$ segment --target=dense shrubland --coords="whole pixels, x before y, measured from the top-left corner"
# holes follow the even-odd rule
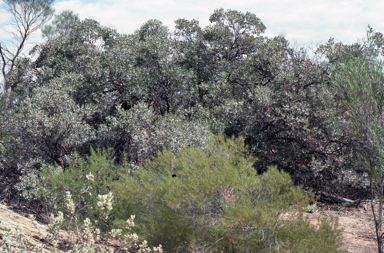
[[[281,36],[270,38],[261,35],[267,29],[255,14],[219,9],[210,16],[211,25],[204,28],[195,20],[177,19],[175,31],[171,32],[159,20],[149,20],[131,35],[121,34],[92,20],[80,20],[68,12],[56,17],[54,24],[44,30],[47,41],[32,50],[33,59],[19,58],[14,69],[7,74],[6,87],[13,87],[0,101],[0,164],[3,179],[8,182],[3,194],[11,201],[43,204],[49,212],[65,211],[63,191],[70,191],[76,207],[76,220],[82,221],[87,217],[94,223],[101,220],[95,197],[112,191],[116,197],[108,222],[99,221],[103,231],[118,227],[133,214],[137,215],[139,232],[153,245],[162,244],[168,250],[216,250],[246,252],[255,247],[265,251],[284,249],[296,251],[306,248],[330,252],[337,244],[337,232],[327,220],[317,231],[300,217],[282,225],[277,222],[278,213],[289,210],[291,205],[307,205],[314,200],[292,184],[291,180],[307,190],[328,192],[356,199],[369,197],[369,171],[364,169],[364,160],[359,154],[366,152],[368,146],[352,133],[353,126],[346,107],[339,104],[342,91],[330,92],[330,85],[351,59],[359,58],[373,65],[382,52],[383,36],[369,27],[366,40],[352,45],[337,43],[332,39],[319,47],[310,57],[304,48],[294,48]],[[60,21],[66,15],[72,16],[69,28],[61,31]],[[304,235],[314,236],[306,243],[301,240]]]

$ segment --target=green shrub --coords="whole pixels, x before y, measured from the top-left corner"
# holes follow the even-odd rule
[[[249,155],[242,138],[224,139],[223,135],[213,136],[205,149],[193,148],[185,148],[177,155],[166,149],[155,157],[147,162],[138,170],[114,183],[112,190],[118,199],[115,207],[118,211],[119,217],[122,222],[133,213],[138,214],[138,232],[148,240],[150,245],[162,244],[167,252],[203,251],[208,252],[251,252],[268,251],[302,248],[302,239],[306,238],[304,233],[298,240],[293,240],[290,236],[300,235],[301,229],[309,230],[315,235],[323,233],[324,228],[318,230],[311,226],[303,218],[287,222],[279,220],[279,214],[292,210],[292,207],[308,205],[313,199],[313,195],[305,193],[299,188],[294,186],[289,175],[285,172],[281,172],[275,167],[269,167],[266,173],[258,176],[252,165],[255,159]],[[337,230],[330,228],[329,233],[321,235],[328,244],[324,247],[334,248],[337,236]],[[293,227],[287,231],[282,224]],[[114,223],[119,226],[119,220]]]
[[[146,161],[139,170],[127,171],[128,166],[115,166],[109,154],[111,150],[103,151],[91,149],[91,155],[84,159],[76,156],[65,170],[59,166],[43,167],[36,175],[35,182],[38,187],[37,195],[53,212],[64,211],[77,222],[89,219],[95,225],[105,231],[116,228],[126,232],[126,222],[132,214],[136,214],[138,225],[134,230],[139,236],[148,240],[149,245],[163,245],[166,252],[256,252],[274,252],[282,251],[301,252],[305,251],[320,252],[319,248],[327,252],[336,252],[340,242],[340,232],[333,221],[321,220],[321,226],[317,229],[301,216],[284,221],[278,217],[285,212],[295,212],[314,201],[313,195],[306,193],[294,185],[289,175],[272,166],[263,175],[258,175],[253,166],[255,159],[249,154],[242,138],[225,139],[222,135],[216,136],[212,135],[205,148],[184,148],[177,155],[169,149],[165,149],[150,160]],[[111,189],[114,197],[113,209],[106,212],[99,209],[102,194],[107,200]]]
[[[318,219],[319,225],[317,229],[309,223],[309,220],[300,216],[293,220],[286,221],[280,224],[280,228],[277,230],[276,234],[279,239],[280,247],[289,252],[343,252],[343,251],[337,249],[341,246],[342,240],[341,234],[342,230],[338,228],[338,220],[333,218],[327,219],[328,218]]]
[[[67,208],[65,204],[66,196],[65,192],[70,192],[73,200],[76,211],[76,219],[83,221],[88,217],[93,222],[98,222],[102,229],[105,229],[108,225],[98,207],[97,203],[99,195],[105,195],[110,192],[112,181],[117,180],[124,171],[123,167],[114,165],[112,160],[109,155],[111,150],[103,151],[91,149],[91,155],[86,158],[80,158],[76,153],[74,161],[68,160],[69,166],[64,169],[59,166],[52,166],[44,168],[37,172],[36,183],[38,187],[37,196],[51,211],[56,212],[60,211],[65,212]]]

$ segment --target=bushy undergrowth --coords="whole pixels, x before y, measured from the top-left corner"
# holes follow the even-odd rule
[[[79,228],[73,225],[77,222],[91,223],[103,232],[113,230],[114,237],[131,232],[126,222],[132,214],[136,214],[137,226],[134,231],[138,238],[146,238],[149,245],[163,245],[165,252],[278,252],[284,251],[301,252],[305,249],[314,252],[337,252],[341,237],[335,221],[322,220],[318,229],[311,225],[309,221],[300,216],[292,216],[292,220],[280,218],[282,213],[296,213],[315,200],[313,195],[294,185],[289,174],[272,166],[260,176],[253,166],[255,159],[250,154],[242,138],[233,138],[225,139],[223,135],[211,135],[210,140],[204,149],[191,147],[185,148],[176,154],[169,149],[164,149],[138,169],[131,170],[129,164],[115,166],[107,151],[91,150],[91,155],[85,159],[75,159],[65,171],[59,167],[43,167],[37,174],[35,183],[39,188],[36,195],[54,212],[62,211],[68,215],[68,228]]]
[[[280,224],[280,226],[277,230],[275,235],[277,236],[279,245],[271,251],[273,252],[345,252],[344,251],[336,249],[341,246],[341,229],[339,229],[337,219],[332,218],[328,219],[324,218],[319,220],[319,227],[317,228],[310,224],[309,220],[300,216],[295,219],[286,221]]]
[[[130,252],[145,253],[163,253],[162,246],[150,248],[145,240],[141,238],[135,233],[130,230],[135,227],[135,215],[133,215],[126,221],[125,230],[127,231],[124,235],[120,229],[113,229],[107,234],[105,233],[101,234],[99,227],[91,222],[87,217],[82,224],[76,219],[72,219],[77,216],[75,213],[76,209],[71,198],[70,192],[66,192],[65,202],[67,216],[59,211],[57,216],[51,214],[50,221],[46,229],[46,235],[41,237],[40,242],[35,240],[22,229],[18,225],[16,228],[7,223],[0,220],[0,249],[2,253],[27,252],[49,252],[56,253],[60,252],[59,250],[70,253],[93,253],[97,252],[104,253]],[[112,208],[113,196],[111,192],[106,195],[99,195],[97,198],[97,205],[104,219],[108,219],[108,215]],[[65,235],[62,234],[63,224],[67,220],[74,221],[76,227],[76,231],[70,231]],[[107,243],[108,238],[120,239],[118,245],[113,247]],[[41,232],[33,215],[28,215],[34,226]]]
[[[302,218],[286,221],[279,219],[280,213],[296,210],[294,207],[306,205],[313,201],[313,196],[294,186],[289,174],[280,171],[275,167],[269,167],[266,173],[258,175],[253,167],[254,159],[249,154],[242,138],[225,140],[223,136],[212,136],[206,149],[186,148],[176,155],[169,150],[165,150],[152,159],[147,161],[140,169],[114,183],[113,190],[118,197],[116,208],[123,221],[127,215],[134,213],[141,214],[138,218],[138,232],[152,244],[162,244],[167,252],[254,252],[287,251],[307,247],[314,252],[321,252],[311,245],[318,245],[316,236],[307,237],[302,231],[307,231],[311,235],[317,235],[325,245],[321,248],[330,252],[335,251],[340,238],[337,230],[326,221],[322,221],[320,229],[316,229]],[[119,225],[118,218],[115,223]]]
[[[38,199],[51,211],[56,212],[60,211],[64,212],[66,209],[66,197],[65,192],[70,192],[76,211],[76,219],[83,222],[87,217],[93,222],[99,222],[103,230],[110,226],[100,218],[101,213],[97,205],[98,201],[96,197],[99,195],[106,195],[110,190],[112,185],[112,181],[117,180],[122,174],[126,174],[126,169],[122,166],[115,166],[113,161],[110,157],[111,150],[102,151],[91,149],[91,155],[85,158],[80,158],[77,154],[72,161],[68,159],[69,165],[65,170],[60,166],[43,166],[41,170],[27,175],[23,177],[17,187],[22,191],[23,195],[32,199]]]

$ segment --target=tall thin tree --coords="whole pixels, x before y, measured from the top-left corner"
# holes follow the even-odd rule
[[[379,253],[383,253],[383,240],[384,234],[382,229],[383,217],[384,163],[384,75],[383,71],[384,67],[384,62],[378,61],[371,61],[366,57],[352,58],[352,60],[342,66],[333,78],[330,89],[344,109],[350,124],[350,129],[356,139],[364,145],[364,151],[360,154],[363,161],[370,180],[371,198],[371,205],[374,218]],[[375,206],[375,197],[377,197],[379,206]]]
[[[54,0],[1,0],[6,4],[6,9],[13,17],[13,21],[11,24],[13,29],[7,32],[11,33],[13,40],[11,41],[13,45],[13,49],[6,46],[4,42],[0,42],[0,51],[1,73],[3,77],[2,90],[5,97],[7,100],[15,84],[8,83],[7,75],[14,69],[18,59],[22,54],[27,41],[33,33],[39,29],[50,20],[54,12],[52,7]]]

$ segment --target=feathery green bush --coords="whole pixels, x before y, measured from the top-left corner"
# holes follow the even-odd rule
[[[216,136],[212,135],[210,141],[205,149],[197,148],[185,148],[176,155],[168,149],[158,153],[156,157],[146,162],[140,169],[133,172],[131,176],[125,176],[113,184],[112,190],[117,197],[116,207],[119,218],[123,221],[132,213],[139,214],[138,223],[138,233],[149,241],[150,245],[162,244],[167,252],[184,252],[194,250],[208,252],[253,252],[291,250],[302,247],[302,239],[306,238],[306,234],[300,233],[301,229],[310,230],[313,235],[322,234],[327,248],[336,250],[340,232],[327,222],[323,222],[320,231],[309,225],[306,220],[296,219],[288,222],[278,218],[281,213],[296,210],[291,208],[307,205],[314,200],[313,195],[306,193],[298,187],[295,187],[288,173],[283,172],[272,166],[263,175],[258,175],[252,166],[255,160],[248,152],[242,138],[225,139],[222,135]],[[114,224],[120,225],[117,219]],[[284,226],[291,227],[288,231]],[[316,238],[310,237],[310,242]],[[326,235],[323,231],[329,231]]]

